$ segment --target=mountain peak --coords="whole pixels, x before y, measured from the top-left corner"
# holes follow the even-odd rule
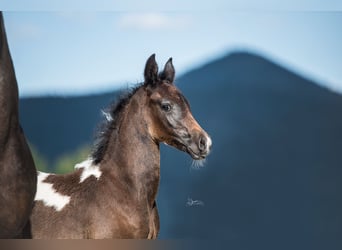
[[[207,63],[181,76],[178,81],[180,85],[186,86],[186,82],[196,82],[198,86],[215,83],[217,87],[222,86],[255,88],[274,89],[278,91],[287,91],[301,93],[316,91],[322,91],[327,93],[336,95],[336,94],[319,84],[302,76],[274,61],[262,55],[249,51],[240,50],[230,52],[220,58]]]

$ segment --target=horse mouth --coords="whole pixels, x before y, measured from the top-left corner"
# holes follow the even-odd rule
[[[187,145],[183,142],[178,140],[173,140],[172,143],[175,147],[182,151],[186,152],[187,153],[195,160],[201,160],[205,159],[208,154],[209,153],[202,154],[194,152],[194,150],[190,147],[192,146]]]
[[[193,151],[190,147],[185,146],[186,148],[185,152],[186,151],[194,160],[202,160],[206,158],[207,154],[204,155],[198,154],[194,152]]]

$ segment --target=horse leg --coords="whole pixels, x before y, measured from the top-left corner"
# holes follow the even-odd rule
[[[159,220],[159,216],[156,203],[155,200],[152,208],[149,228],[149,232],[148,239],[156,239],[159,231],[160,225]]]
[[[21,234],[19,234],[14,238],[19,239],[32,239],[31,227],[31,223],[29,219],[28,221],[20,233]]]

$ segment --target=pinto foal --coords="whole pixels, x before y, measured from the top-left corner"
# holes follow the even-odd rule
[[[38,188],[31,220],[26,229],[26,235],[35,238],[143,238],[156,239],[159,229],[159,220],[156,203],[156,197],[159,184],[160,172],[160,158],[159,143],[163,142],[188,153],[193,159],[198,160],[205,158],[209,153],[211,145],[211,139],[192,116],[188,102],[173,83],[175,74],[171,58],[167,62],[162,72],[158,75],[158,67],[153,54],[146,62],[144,74],[145,82],[136,88],[109,110],[107,121],[91,156],[85,161],[76,165],[74,172],[62,175],[39,173],[38,178]]]

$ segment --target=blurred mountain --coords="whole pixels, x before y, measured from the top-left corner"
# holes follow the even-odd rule
[[[75,150],[80,147],[87,144],[91,144],[96,131],[96,124],[101,121],[101,110],[105,109],[109,103],[116,98],[117,92],[89,96],[69,97],[46,97],[24,98],[20,100],[21,124],[27,134],[28,139],[38,150],[42,154],[51,162],[55,161],[60,156]]]
[[[213,138],[213,150],[204,167],[197,170],[191,167],[191,158],[182,152],[161,146],[161,183],[158,198],[161,226],[160,238],[226,239],[226,245],[239,249],[342,249],[342,96],[332,92],[258,55],[240,52],[230,54],[191,71],[177,79],[176,83],[188,99],[195,117]],[[58,98],[54,97],[21,99],[20,109],[22,125],[29,140],[36,148],[50,160],[56,159],[60,154],[74,150],[81,145],[90,143],[96,124],[101,118],[100,110],[107,106],[117,95],[117,92],[100,95],[80,97]]]

